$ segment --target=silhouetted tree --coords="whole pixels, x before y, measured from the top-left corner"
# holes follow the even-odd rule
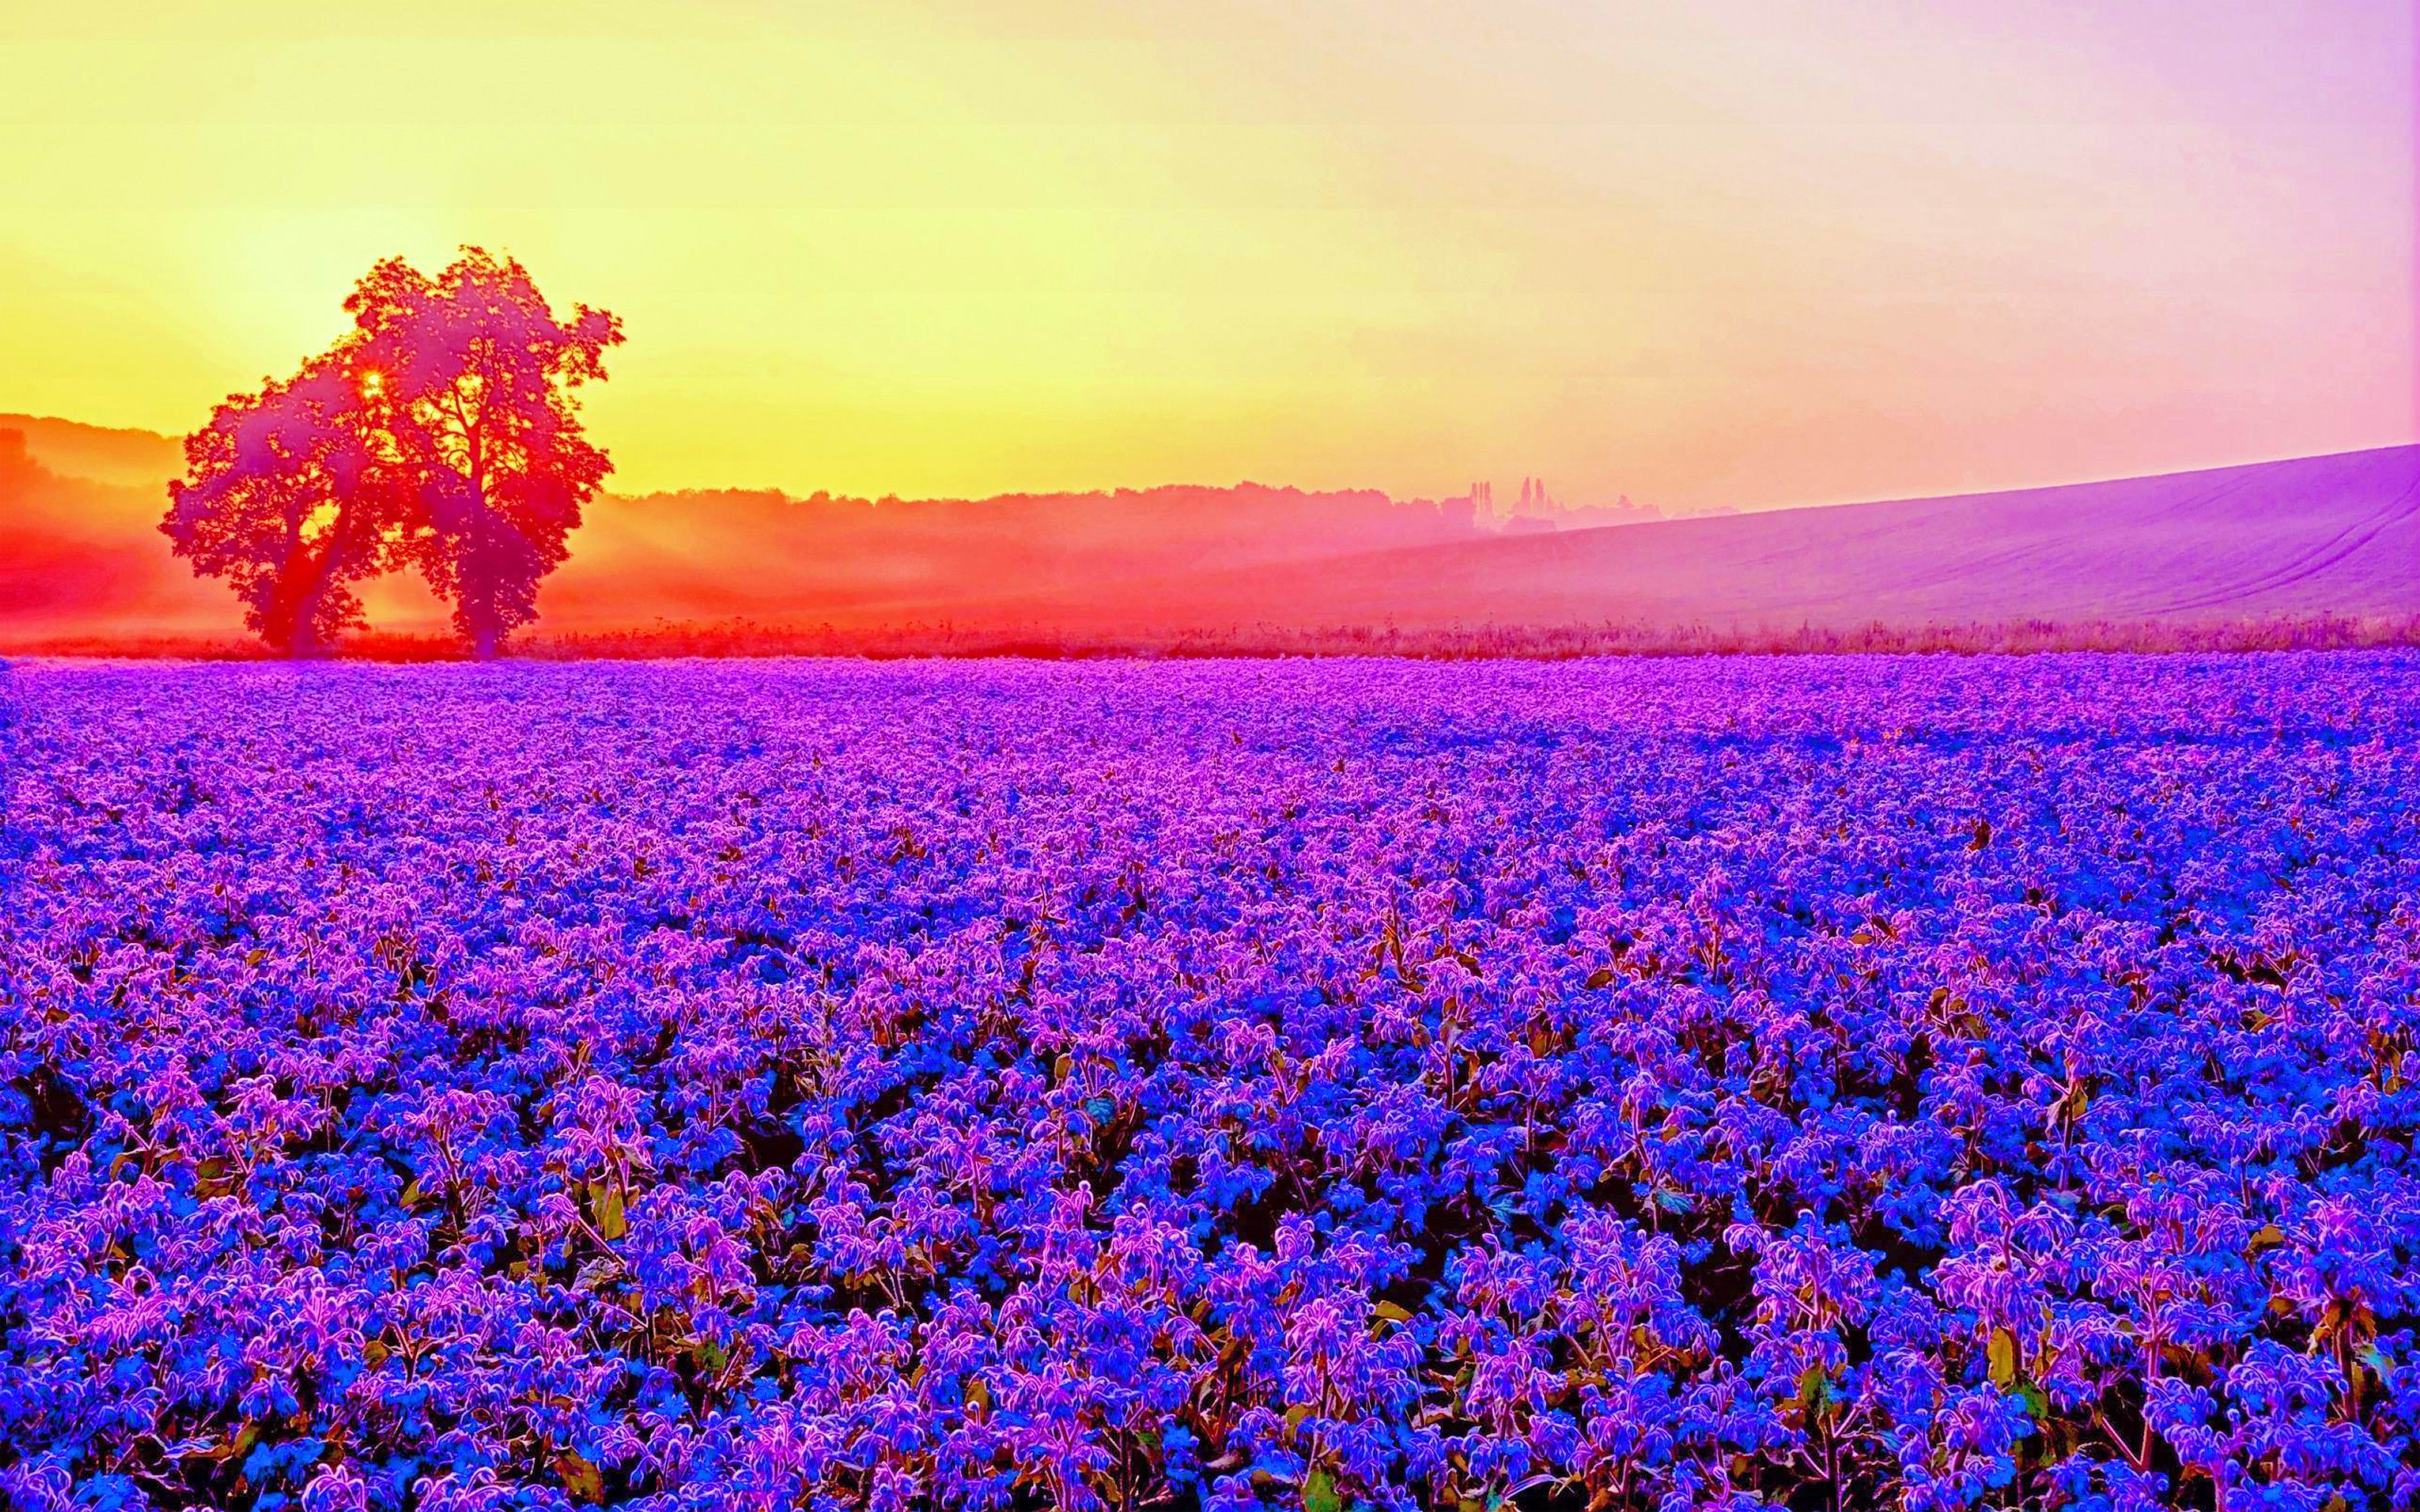
[[[188,475],[170,486],[171,504],[161,528],[200,574],[227,578],[245,606],[247,625],[271,644],[298,656],[322,654],[362,616],[353,584],[385,568],[407,526],[409,502],[380,466],[383,443],[361,392],[365,379],[347,341],[283,382],[269,380],[258,393],[234,395],[217,407],[208,425],[185,439]]]
[[[604,376],[603,350],[624,339],[615,316],[582,304],[559,321],[520,262],[467,247],[460,258],[432,280],[398,257],[379,263],[348,300],[364,362],[380,375],[377,401],[393,460],[413,501],[416,527],[401,547],[453,609],[455,624],[480,657],[492,656],[509,631],[534,618],[539,581],[566,556],[566,538],[610,470],[609,456],[583,435],[573,391]]]
[[[571,391],[603,376],[602,350],[623,339],[614,316],[582,305],[559,322],[520,264],[472,248],[432,281],[397,257],[378,264],[345,301],[356,328],[287,380],[228,398],[185,443],[188,475],[174,485],[163,530],[201,574],[227,578],[245,605],[248,626],[294,656],[321,654],[362,617],[354,584],[399,564],[414,563],[453,608],[456,625],[482,657],[493,655],[507,633],[535,616],[538,581],[566,556],[566,538],[611,467],[606,454],[584,439]]]

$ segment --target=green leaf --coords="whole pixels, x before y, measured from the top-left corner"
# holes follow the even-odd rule
[[[554,1466],[569,1496],[578,1501],[596,1504],[603,1500],[604,1490],[601,1473],[596,1465],[576,1453],[565,1453],[556,1458]]]
[[[1332,1477],[1326,1469],[1313,1469],[1305,1480],[1303,1489],[1303,1512],[1342,1512],[1342,1501],[1334,1485]]]
[[[609,1181],[591,1182],[590,1191],[591,1203],[598,1233],[608,1241],[621,1238],[627,1229],[623,1202],[618,1188]]]
[[[1987,1354],[1990,1378],[1994,1384],[2005,1388],[2014,1383],[2017,1367],[2017,1346],[2013,1334],[2006,1328],[1994,1328],[1990,1338]]]
[[[256,1423],[247,1423],[236,1430],[228,1441],[207,1449],[192,1449],[187,1451],[189,1456],[218,1461],[242,1458],[259,1438],[260,1427]]]

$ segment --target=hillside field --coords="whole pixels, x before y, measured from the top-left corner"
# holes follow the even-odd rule
[[[799,499],[763,488],[598,499],[539,595],[540,621],[521,645],[535,654],[1232,654],[1349,653],[1568,655],[1582,652],[2355,644],[2411,640],[2420,619],[2420,447],[2410,446],[2056,488],[1499,533],[1474,521],[1467,501],[1397,501],[1369,490],[1317,492],[1248,485],[954,500]],[[0,649],[223,656],[242,640],[239,613],[225,587],[191,577],[156,529],[177,450],[166,438],[0,415]],[[414,577],[368,585],[369,631],[357,652],[408,657],[443,653],[442,609]]]

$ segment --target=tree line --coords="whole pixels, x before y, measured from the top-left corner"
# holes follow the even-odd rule
[[[322,656],[364,618],[358,585],[387,572],[415,569],[450,608],[454,627],[478,657],[493,656],[512,630],[535,618],[540,581],[567,556],[566,537],[612,469],[608,454],[584,437],[576,391],[605,377],[604,351],[624,339],[617,316],[582,304],[558,318],[520,262],[471,247],[434,278],[397,256],[377,263],[344,302],[354,327],[290,377],[227,398],[184,443],[187,474],[173,485],[162,529],[198,574],[227,579],[244,606],[247,627],[290,656]]]

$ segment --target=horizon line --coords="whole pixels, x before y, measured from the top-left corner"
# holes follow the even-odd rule
[[[1371,485],[1313,486],[1241,477],[1226,484],[1198,479],[1074,487],[1018,486],[984,494],[856,494],[817,487],[801,493],[783,484],[694,483],[632,492],[605,487],[599,496],[630,500],[708,492],[770,494],[791,501],[806,501],[819,495],[832,501],[868,503],[982,502],[1014,498],[1101,497],[1189,488],[1227,491],[1256,488],[1316,495],[1375,494],[1397,505],[1438,504],[1469,501],[1469,494],[1403,495]],[[2420,430],[2404,439],[2319,452],[2284,454],[2129,472],[2105,473],[2045,483],[2003,484],[1934,492],[1870,494],[1756,504],[1725,503],[1675,511],[1651,501],[1631,501],[1634,507],[1654,513],[1662,523],[1730,516],[1992,497],[2226,471],[2300,461],[2355,456],[2420,446]],[[182,437],[147,426],[110,424],[30,410],[0,410],[0,430],[11,420],[55,424],[116,436],[146,438],[178,445]],[[1554,504],[1561,512],[1610,509],[1615,503]],[[86,474],[62,473],[67,476],[107,484]]]

